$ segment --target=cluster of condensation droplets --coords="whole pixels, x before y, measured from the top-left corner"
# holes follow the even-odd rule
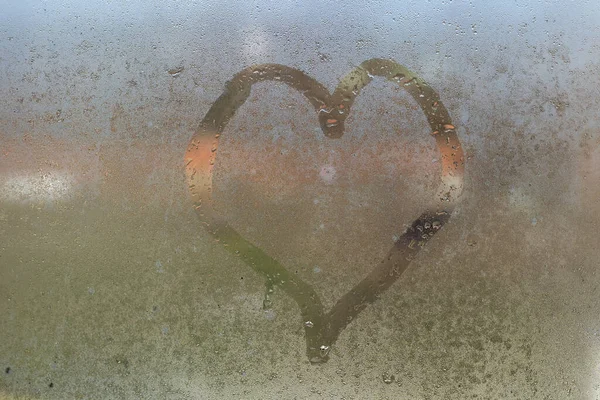
[[[445,124],[442,126],[443,132],[443,133],[448,134],[453,133],[455,129],[455,126],[451,124]],[[433,130],[432,135],[436,136],[441,132],[438,130],[434,131]],[[436,102],[432,105],[436,106],[437,104],[437,102]]]
[[[325,121],[325,128],[331,128],[339,125],[340,121],[335,115],[336,113],[340,116],[344,115],[346,111],[346,107],[344,104],[340,104],[334,107],[329,108],[324,104],[322,104],[317,112],[320,114],[325,114],[329,117]]]
[[[413,228],[419,236],[411,240],[408,246],[411,249],[415,249],[417,245],[419,246],[423,246],[425,242],[433,236],[434,236],[435,232],[439,230],[442,226],[442,222],[436,219],[432,221],[425,221],[420,223]]]
[[[429,235],[430,236],[433,236],[435,232],[441,228],[441,222],[434,219],[433,223],[428,221],[426,222],[422,225],[417,225],[415,229],[421,233],[422,233],[422,239],[427,239]]]

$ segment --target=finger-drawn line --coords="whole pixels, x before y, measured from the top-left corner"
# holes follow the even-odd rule
[[[237,255],[257,272],[265,276],[268,288],[278,286],[296,301],[300,309],[304,325],[308,358],[313,363],[327,362],[331,347],[343,330],[368,304],[372,303],[398,279],[418,252],[446,223],[463,190],[464,172],[464,158],[462,149],[449,115],[436,92],[418,76],[392,60],[372,59],[362,63],[341,79],[333,94],[317,81],[298,69],[276,64],[266,64],[249,67],[236,74],[227,84],[224,92],[214,103],[202,121],[198,130],[189,143],[185,156],[187,180],[196,210],[207,230],[231,252]],[[319,297],[313,288],[294,274],[290,274],[284,266],[238,234],[214,208],[214,201],[211,195],[213,186],[213,170],[218,152],[219,138],[230,119],[249,96],[253,84],[264,81],[276,81],[284,83],[302,93],[314,107],[324,136],[332,139],[341,138],[344,133],[344,123],[358,94],[375,76],[382,77],[404,88],[414,99],[424,112],[441,155],[441,182],[436,194],[436,206],[423,212],[396,242],[387,255],[367,276],[340,299],[329,312],[325,313]]]

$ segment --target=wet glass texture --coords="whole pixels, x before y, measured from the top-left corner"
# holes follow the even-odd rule
[[[597,1],[492,1],[246,2],[240,1],[129,1],[3,1],[0,22],[0,399],[600,399],[600,248],[596,234],[600,218],[600,11]]]

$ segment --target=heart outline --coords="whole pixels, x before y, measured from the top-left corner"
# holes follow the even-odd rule
[[[436,92],[420,78],[403,66],[391,60],[373,59],[364,62],[344,76],[332,94],[320,83],[299,70],[279,64],[265,64],[249,67],[239,72],[227,83],[225,91],[212,105],[189,143],[185,157],[186,175],[194,206],[207,230],[231,252],[237,255],[256,271],[266,277],[268,293],[276,284],[295,300],[301,310],[305,331],[307,355],[311,363],[326,362],[329,358],[329,351],[343,330],[368,304],[372,303],[397,280],[418,252],[448,220],[463,190],[464,172],[464,155],[453,124],[447,111]],[[212,177],[221,133],[236,111],[248,99],[252,84],[263,81],[279,81],[301,92],[313,106],[317,112],[321,128],[326,137],[336,139],[344,135],[344,121],[348,116],[355,98],[374,76],[379,76],[401,85],[417,102],[425,114],[441,154],[441,183],[436,194],[439,205],[422,213],[396,242],[385,258],[365,278],[339,299],[329,312],[325,313],[319,297],[312,287],[287,271],[285,267],[241,236],[213,209],[212,188]]]

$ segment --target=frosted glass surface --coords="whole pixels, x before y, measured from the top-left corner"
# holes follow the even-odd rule
[[[320,1],[133,1],[3,1],[0,8],[0,399],[600,399],[600,248],[597,233],[600,220],[600,7],[596,1]]]

